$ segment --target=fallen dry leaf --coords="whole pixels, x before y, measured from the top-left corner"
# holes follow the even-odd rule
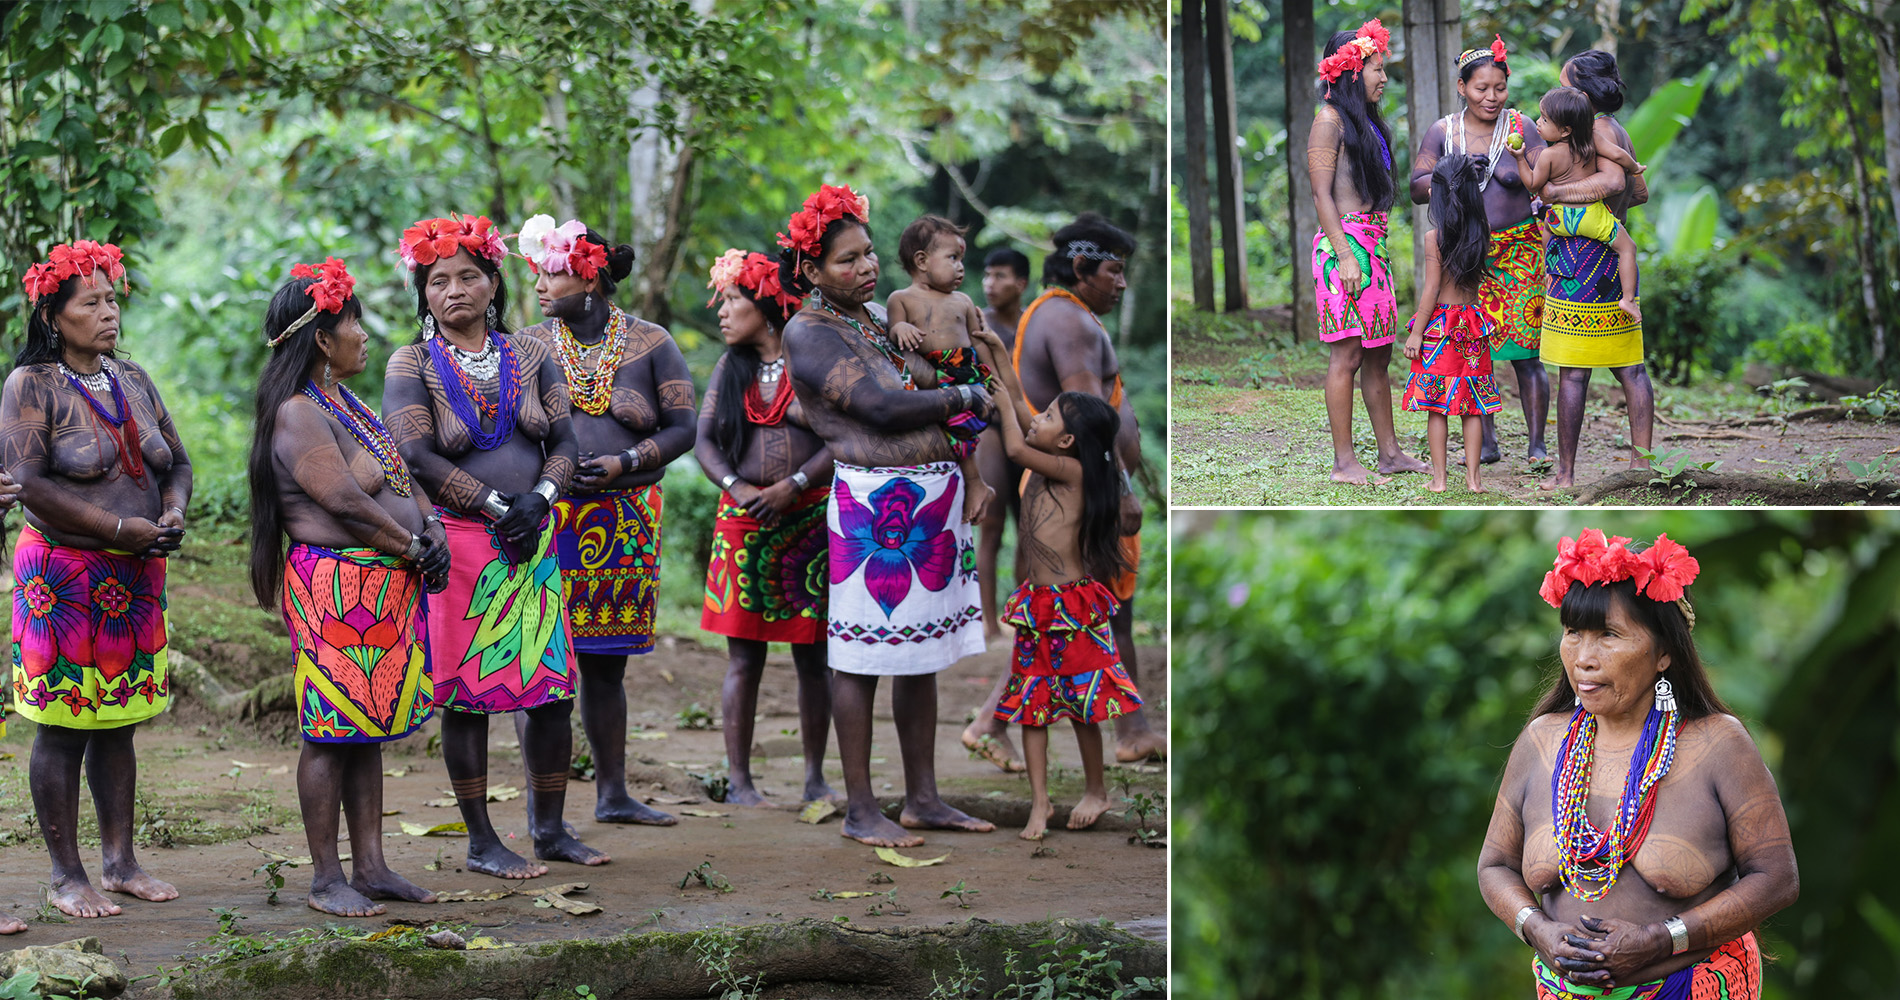
[[[486,794],[488,802],[500,802],[509,801],[521,797],[522,790],[513,786],[503,785],[488,789]]]
[[[263,773],[268,776],[273,776],[287,774],[289,771],[289,765],[279,765],[268,769]]]
[[[403,833],[413,836],[467,836],[465,823],[460,821],[438,824],[432,826],[420,823],[402,822],[400,825]]]
[[[666,669],[662,669],[660,672],[660,676],[669,684],[675,683],[675,678],[672,672]]]
[[[402,768],[396,768],[386,769],[383,773],[385,776],[399,778],[405,776],[408,772],[408,768],[404,767]]]
[[[513,890],[504,889],[488,891],[464,890],[447,893],[438,893],[438,900],[444,902],[490,901],[501,899],[514,894]]]
[[[632,734],[634,739],[648,741],[667,739],[668,735],[665,731],[651,731],[639,732]]]
[[[911,858],[900,854],[894,849],[886,847],[876,847],[874,852],[878,858],[898,867],[915,868],[930,866],[942,863],[948,858],[949,854],[933,859],[926,860]]]
[[[259,764],[249,763],[234,759],[230,759],[232,764],[240,768],[250,768],[264,766]]]
[[[487,936],[477,936],[467,941],[467,949],[472,950],[484,950],[505,948],[510,946],[493,937]]]
[[[826,799],[818,799],[805,804],[797,817],[799,822],[815,825],[838,813],[836,805]]]
[[[584,915],[601,912],[601,907],[595,904],[573,900],[559,894],[547,893],[535,897],[535,907],[554,908],[572,915]]]
[[[663,804],[672,805],[697,804],[704,800],[698,797],[678,797],[650,795],[643,798],[647,804]]]
[[[730,814],[707,810],[688,808],[677,810],[683,815],[704,818],[725,818]]]

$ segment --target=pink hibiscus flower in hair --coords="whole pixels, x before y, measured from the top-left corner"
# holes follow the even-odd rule
[[[1638,590],[1650,599],[1660,602],[1674,602],[1684,595],[1686,586],[1693,582],[1699,573],[1699,564],[1684,547],[1672,540],[1664,532],[1653,545],[1636,558],[1633,574]]]
[[[853,496],[847,484],[839,482],[836,487],[842,533],[831,532],[831,546],[839,579],[847,579],[864,564],[866,588],[887,616],[907,597],[914,578],[932,593],[945,589],[958,565],[957,545],[954,533],[944,528],[954,502],[955,490],[946,490],[937,500],[918,509],[926,491],[908,478],[898,477],[886,483],[871,494],[869,509]]]
[[[706,287],[715,292],[707,304],[708,308],[714,307],[718,301],[723,290],[737,280],[748,258],[747,252],[734,248],[729,248],[709,267],[709,280]]]

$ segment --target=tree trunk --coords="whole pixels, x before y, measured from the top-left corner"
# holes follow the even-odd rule
[[[672,320],[667,295],[677,269],[678,259],[697,204],[694,188],[697,160],[694,149],[688,144],[676,157],[667,206],[665,228],[648,253],[643,278],[644,291],[641,315],[662,326],[669,326]]]
[[[1405,71],[1408,79],[1407,112],[1410,133],[1404,150],[1394,148],[1395,166],[1398,170],[1401,204],[1407,203],[1411,165],[1420,141],[1435,121],[1458,106],[1455,59],[1462,48],[1460,0],[1404,0]],[[1423,282],[1422,266],[1426,256],[1423,245],[1424,234],[1430,229],[1427,205],[1413,206],[1414,282]]]
[[[1885,330],[1878,303],[1871,229],[1868,223],[1872,216],[1869,178],[1863,154],[1869,147],[1853,107],[1851,88],[1847,79],[1836,22],[1834,0],[1822,0],[1819,8],[1828,32],[1828,71],[1836,81],[1853,139],[1852,159],[1855,182],[1855,240],[1860,271],[1863,303],[1871,329],[1871,358],[1876,367],[1885,361]]]
[[[1237,118],[1232,53],[1232,38],[1225,0],[1209,0],[1207,7],[1208,66],[1211,83],[1213,133],[1218,200],[1220,215],[1225,285],[1224,310],[1230,312],[1244,311],[1248,306],[1244,217],[1243,180],[1238,151]]]
[[[558,79],[551,79],[543,101],[550,131],[556,137],[562,149],[568,145],[569,118],[566,95],[560,88]],[[577,217],[574,199],[573,184],[567,170],[557,165],[551,172],[549,182],[555,205],[557,220],[562,221]]]
[[[1867,21],[1874,30],[1879,67],[1885,156],[1890,207],[1895,214],[1896,232],[1900,234],[1900,58],[1896,58],[1900,45],[1895,25],[1887,19],[1892,0],[1873,0],[1871,14]]]
[[[1597,0],[1593,18],[1600,31],[1600,36],[1594,47],[1613,56],[1617,55],[1617,28],[1620,17],[1621,0]]]
[[[1211,194],[1206,173],[1207,155],[1206,37],[1202,14],[1203,0],[1183,0],[1181,22],[1183,77],[1185,159],[1175,167],[1182,174],[1182,194],[1187,210],[1193,305],[1197,311],[1211,312],[1215,309],[1211,220],[1209,210]]]
[[[1153,205],[1160,201],[1165,218],[1166,210],[1164,181],[1165,139],[1162,144],[1157,145],[1151,165],[1147,198],[1142,199],[1136,222],[1136,234],[1147,232],[1152,222]],[[1118,350],[1126,350],[1130,344],[1135,323],[1137,286],[1131,283],[1125,291],[1120,307]],[[1165,238],[1159,246],[1152,244],[1138,245],[1135,256],[1141,259],[1144,266],[1165,266],[1168,250]]]
[[[1305,158],[1313,120],[1312,112],[1317,51],[1312,0],[1288,0],[1283,10],[1285,88],[1288,117],[1287,163],[1289,172],[1289,251],[1294,338],[1317,341],[1319,330],[1317,303],[1310,267],[1312,239],[1319,226],[1312,185]]]

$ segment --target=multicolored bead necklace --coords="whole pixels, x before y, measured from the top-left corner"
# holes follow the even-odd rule
[[[145,475],[139,429],[111,360],[101,357],[101,371],[83,376],[60,360],[57,368],[84,398],[95,415],[113,429],[119,438],[120,467],[144,488],[143,480]],[[105,409],[95,396],[94,391],[102,391],[108,387],[118,412],[116,416]]]
[[[1668,774],[1676,748],[1678,711],[1661,711],[1652,704],[1640,739],[1633,750],[1615,820],[1607,833],[1587,819],[1597,719],[1578,705],[1558,750],[1551,786],[1553,837],[1560,854],[1560,874],[1565,888],[1580,901],[1597,901],[1608,895],[1622,868],[1638,852],[1653,819],[1656,786]]]
[[[559,317],[553,320],[555,335],[555,353],[566,374],[573,406],[586,413],[597,416],[605,413],[611,401],[613,385],[630,325],[628,316],[616,307],[609,306],[611,316],[602,340],[593,345],[583,345],[576,341],[570,328]],[[600,352],[589,371],[583,368],[596,350]]]
[[[904,389],[909,390],[915,389],[914,380],[902,356],[892,345],[885,327],[874,318],[870,319],[871,330],[867,330],[864,324],[840,311],[821,293],[818,297],[818,308],[845,322],[881,352],[896,369],[899,375]]]
[[[372,454],[383,467],[386,483],[398,497],[412,496],[406,471],[392,436],[377,416],[343,384],[337,384],[343,398],[341,406],[311,380],[306,380],[302,392],[342,425],[356,441]]]
[[[467,429],[474,447],[484,451],[493,450],[510,440],[515,424],[520,392],[513,351],[505,338],[491,332],[488,349],[500,355],[495,376],[499,379],[498,400],[490,401],[476,383],[474,377],[458,359],[450,356],[451,349],[465,355],[460,349],[446,346],[441,336],[429,339],[427,344],[438,379],[442,383],[450,407]],[[483,418],[493,419],[493,431],[483,431]]]

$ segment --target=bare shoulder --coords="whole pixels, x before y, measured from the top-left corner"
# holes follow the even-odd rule
[[[50,362],[16,367],[7,377],[4,384],[4,392],[10,397],[17,392],[38,393],[50,387],[52,378],[56,377],[54,366]]]
[[[156,386],[148,371],[135,362],[124,358],[115,358],[113,364],[120,369],[121,375],[129,378],[135,383],[156,393]]]
[[[842,324],[821,310],[806,307],[793,315],[788,321],[782,333],[783,340],[788,344],[796,342],[807,345],[814,345],[822,340],[840,337]]]
[[[907,303],[921,296],[921,292],[914,284],[895,290],[887,299],[887,306]]]
[[[554,337],[554,332],[552,319],[543,321],[517,330],[510,336],[527,340],[536,340],[546,344],[552,344]]]
[[[1744,724],[1736,716],[1725,714],[1714,714],[1683,724],[1679,730],[1678,743],[1694,743],[1719,756],[1744,752],[1760,755],[1756,743]]]
[[[1316,112],[1314,119],[1314,125],[1323,125],[1333,128],[1341,128],[1343,120],[1337,109],[1329,103],[1322,102]]]
[[[528,334],[524,331],[516,331],[502,337],[524,367],[537,366],[552,355],[548,340]]]
[[[1521,744],[1540,753],[1554,752],[1557,745],[1568,732],[1571,717],[1571,713],[1564,711],[1545,713],[1533,719],[1526,725],[1519,738]]]

